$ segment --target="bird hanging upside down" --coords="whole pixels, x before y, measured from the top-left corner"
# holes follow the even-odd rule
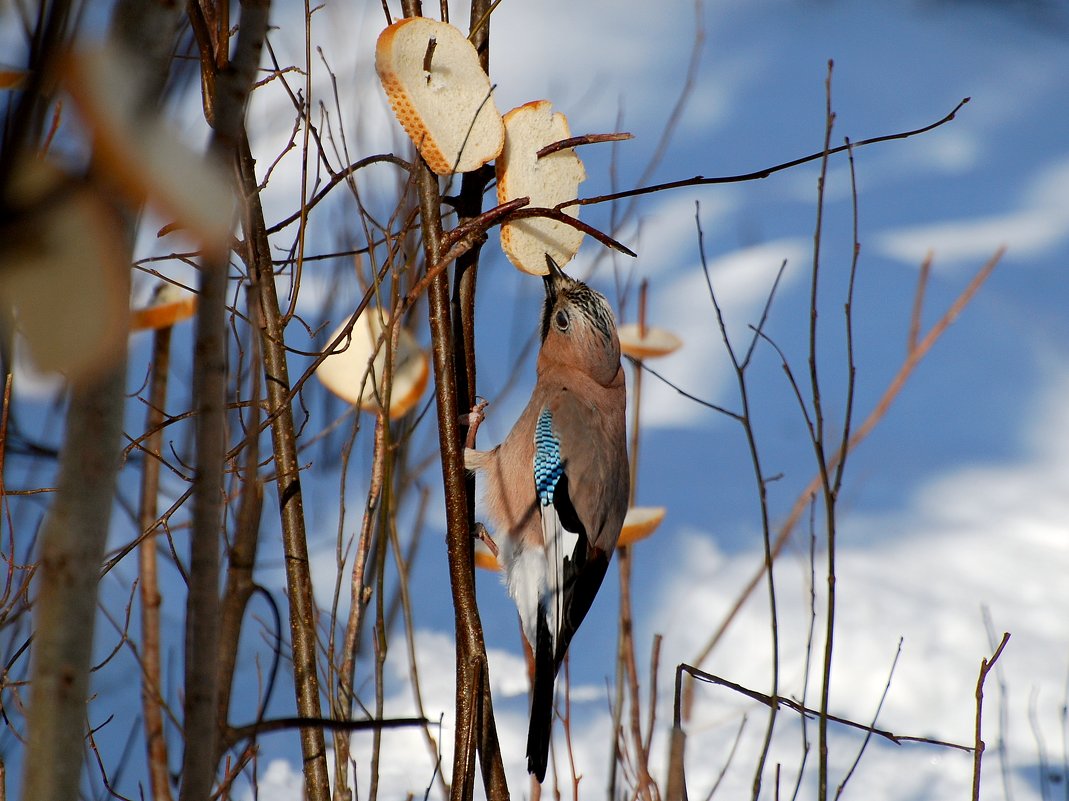
[[[480,473],[485,482],[484,506],[495,528],[508,591],[518,608],[523,632],[532,650],[535,663],[527,748],[528,770],[543,782],[546,772],[552,723],[555,677],[575,632],[586,615],[601,584],[621,530],[628,505],[629,483],[625,417],[626,391],[614,316],[604,296],[568,276],[546,255],[550,271],[544,278],[546,295],[541,324],[541,346],[537,362],[537,381],[529,403],[504,441],[491,451],[465,450],[465,467]]]

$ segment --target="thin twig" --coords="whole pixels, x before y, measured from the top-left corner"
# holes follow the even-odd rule
[[[870,724],[870,730],[866,732],[865,736],[854,760],[846,774],[836,790],[835,798],[839,799],[848,782],[859,764],[873,733],[872,730],[875,726],[889,691],[896,666],[902,650],[903,639],[900,637],[894,658],[891,665],[886,682]]]
[[[341,720],[330,718],[283,717],[261,720],[251,724],[231,728],[228,732],[228,741],[234,743],[264,734],[311,727],[352,732],[380,730],[386,728],[401,728],[423,726],[429,722],[423,717],[406,717],[363,720]]]
[[[554,208],[536,207],[529,206],[517,210],[509,215],[507,221],[529,218],[547,218],[561,222],[589,235],[607,247],[637,259],[636,253],[609,235],[569,214],[562,211],[563,204]]]
[[[139,566],[141,601],[141,653],[142,679],[141,696],[151,793],[154,801],[169,801],[171,797],[168,752],[161,709],[160,606],[162,601],[159,589],[155,538],[145,539],[139,549]],[[145,425],[150,429],[157,427],[163,421],[169,368],[171,327],[154,331],[149,402]],[[160,466],[156,459],[145,459],[142,469],[139,522],[141,530],[148,530],[157,516]],[[158,430],[145,441],[145,450],[158,455],[162,442],[162,430]]]
[[[929,282],[933,258],[933,253],[929,251],[922,263],[920,268],[911,316],[907,347],[909,351],[915,348],[921,330],[923,305],[927,287]]]
[[[822,714],[820,710],[809,708],[790,698],[781,696],[776,699],[716,675],[699,670],[688,664],[681,664],[680,669],[699,681],[724,687],[767,706],[777,703],[809,718],[819,718]],[[862,731],[868,732],[895,744],[915,743],[943,747],[970,753],[974,751],[974,747],[948,741],[927,737],[896,734],[890,731],[877,728],[829,713],[826,718],[832,722]]]
[[[982,738],[982,708],[984,684],[988,674],[1001,655],[1010,638],[1010,634],[1006,632],[991,657],[982,659],[976,685],[975,696],[976,701],[975,730],[973,753],[972,801],[979,801],[982,759],[986,746]]]
[[[726,176],[714,177],[699,176],[587,198],[576,198],[559,204],[554,208],[563,209],[574,205],[585,206],[674,189],[687,187],[752,181],[766,178],[774,174],[824,157],[825,150],[753,172]],[[913,130],[861,140],[851,145],[854,149],[879,143],[908,138],[928,132],[953,120],[958,112],[972,99],[967,96],[957,104],[952,111],[934,123]],[[829,149],[827,155],[834,155],[849,149],[845,145]]]
[[[589,134],[570,137],[550,143],[537,151],[535,158],[539,159],[563,150],[589,144],[630,140],[634,138],[633,134],[625,132],[617,132],[619,133]]]
[[[916,368],[943,334],[968,305],[999,263],[1005,251],[1003,246],[981,267],[939,320],[908,354],[875,406],[851,437],[847,451],[852,452],[861,444],[884,417]],[[719,626],[693,661],[698,665],[702,664],[719,642],[763,577],[765,572],[763,564],[749,580]],[[798,495],[785,522],[781,525],[773,545],[774,559],[782,551],[802,514],[821,485],[821,478],[818,473]],[[683,717],[689,719],[693,704],[693,684],[684,688]],[[835,468],[837,457],[833,456],[828,469]]]
[[[1008,701],[1008,689],[1001,664],[995,666],[996,685],[998,689],[998,735],[997,754],[1001,778],[1004,801],[1014,801],[1011,781],[1009,759],[1007,752],[1007,743],[1009,724]],[[982,617],[990,649],[994,650],[996,646],[996,637],[994,624],[991,615],[990,609],[986,604],[981,607]],[[1063,713],[1067,707],[1063,707]]]
[[[809,353],[808,357],[813,423],[809,432],[820,477],[824,504],[826,536],[827,592],[825,610],[825,630],[820,703],[821,714],[818,723],[818,800],[825,801],[827,797],[828,771],[827,712],[830,699],[832,663],[834,644],[836,604],[836,493],[831,481],[825,447],[824,416],[818,368],[817,330],[820,263],[822,240],[825,188],[832,130],[835,122],[831,96],[833,62],[829,59],[825,84],[826,105],[825,110],[825,136],[818,183],[817,213],[814,236],[814,251],[811,275],[809,329]],[[849,451],[843,443],[839,450],[840,460]]]
[[[312,589],[291,395],[280,309],[270,257],[270,248],[259,195],[253,189],[256,185],[254,161],[247,136],[240,140],[238,167],[246,199],[243,223],[248,250],[244,255],[253,283],[260,295],[264,326],[261,330],[262,354],[269,411],[261,425],[270,424],[272,438],[290,610],[290,627],[297,711],[302,719],[320,719],[320,696],[316,660],[317,637],[315,628],[316,612]],[[300,736],[304,764],[305,790],[309,801],[324,801],[330,796],[323,728],[310,726],[301,729]]]
[[[700,207],[696,203],[695,216],[700,261],[722,341],[732,363],[742,412],[738,417],[745,434],[757,491],[762,528],[762,538],[769,603],[769,625],[771,638],[772,660],[771,690],[773,699],[779,697],[780,652],[777,599],[775,585],[771,533],[771,523],[767,491],[768,481],[765,475],[752,421],[748,381],[746,371],[753,348],[752,340],[745,359],[740,362],[728,332],[722,309],[714,289],[705,253],[704,236],[700,221]],[[754,773],[752,798],[756,801],[760,794],[763,772],[771,746],[779,706],[774,703],[769,706],[769,717]],[[762,328],[783,269],[782,266],[766,302],[761,324]]]

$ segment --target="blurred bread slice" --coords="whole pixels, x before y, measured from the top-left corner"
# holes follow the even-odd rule
[[[139,330],[168,328],[192,316],[195,312],[197,295],[169,282],[163,282],[157,286],[149,302],[145,305],[134,309],[131,315],[130,328],[135,331]]]
[[[661,328],[647,326],[643,332],[636,322],[618,326],[617,330],[622,352],[637,359],[654,358],[668,355],[679,349],[683,344],[679,337],[671,332]]]
[[[382,380],[389,341],[382,337],[389,319],[389,312],[367,307],[352,325],[350,338],[341,342],[336,350],[326,357],[316,369],[316,375],[326,388],[348,403],[357,405],[364,411],[377,413],[382,392]],[[394,420],[404,415],[417,404],[427,385],[429,376],[429,359],[408,330],[403,327],[399,332],[397,350],[394,357],[392,388],[390,398],[389,417]],[[328,342],[335,340],[350,323],[347,319],[330,334]]]
[[[530,197],[530,206],[551,208],[559,203],[576,198],[579,184],[587,177],[582,162],[571,148],[558,151],[539,159],[536,154],[545,146],[572,136],[563,113],[554,113],[550,101],[540,100],[527,103],[508,112],[504,117],[505,145],[496,166],[498,202],[503,203],[519,197]],[[583,232],[565,223],[547,218],[528,218],[504,224],[501,229],[502,248],[512,263],[520,270],[535,275],[547,275],[546,253],[562,267],[574,257],[582,241]],[[578,205],[564,210],[567,215],[578,217]]]
[[[477,51],[460,30],[447,23],[420,17],[398,20],[379,35],[376,51],[376,69],[397,118],[431,169],[440,176],[471,171],[496,158],[502,150],[504,139],[502,120],[492,97],[489,79],[480,64]],[[430,40],[435,42],[428,72],[424,68]]]

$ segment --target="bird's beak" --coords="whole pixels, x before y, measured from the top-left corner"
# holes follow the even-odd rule
[[[547,252],[546,257],[546,261],[549,271],[543,278],[547,296],[551,301],[555,301],[558,290],[566,275],[552,257]]]

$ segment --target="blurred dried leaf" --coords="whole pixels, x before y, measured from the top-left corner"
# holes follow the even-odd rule
[[[2,280],[0,284],[0,302],[13,307],[16,330],[26,339],[34,365],[41,370],[62,372],[73,382],[89,378],[113,363],[125,345],[125,320],[128,304],[123,272],[129,269],[118,215],[92,186],[75,180],[43,161],[28,160],[16,170],[9,197],[10,216],[0,234]]]
[[[174,217],[180,227],[189,231],[205,249],[215,252],[226,251],[232,226],[234,203],[225,170],[207,155],[196,153],[180,140],[161,116],[137,107],[138,71],[117,48],[74,51],[64,61],[63,78],[93,136],[95,153],[121,189],[129,194],[135,203],[147,200],[157,205],[164,214]]]

